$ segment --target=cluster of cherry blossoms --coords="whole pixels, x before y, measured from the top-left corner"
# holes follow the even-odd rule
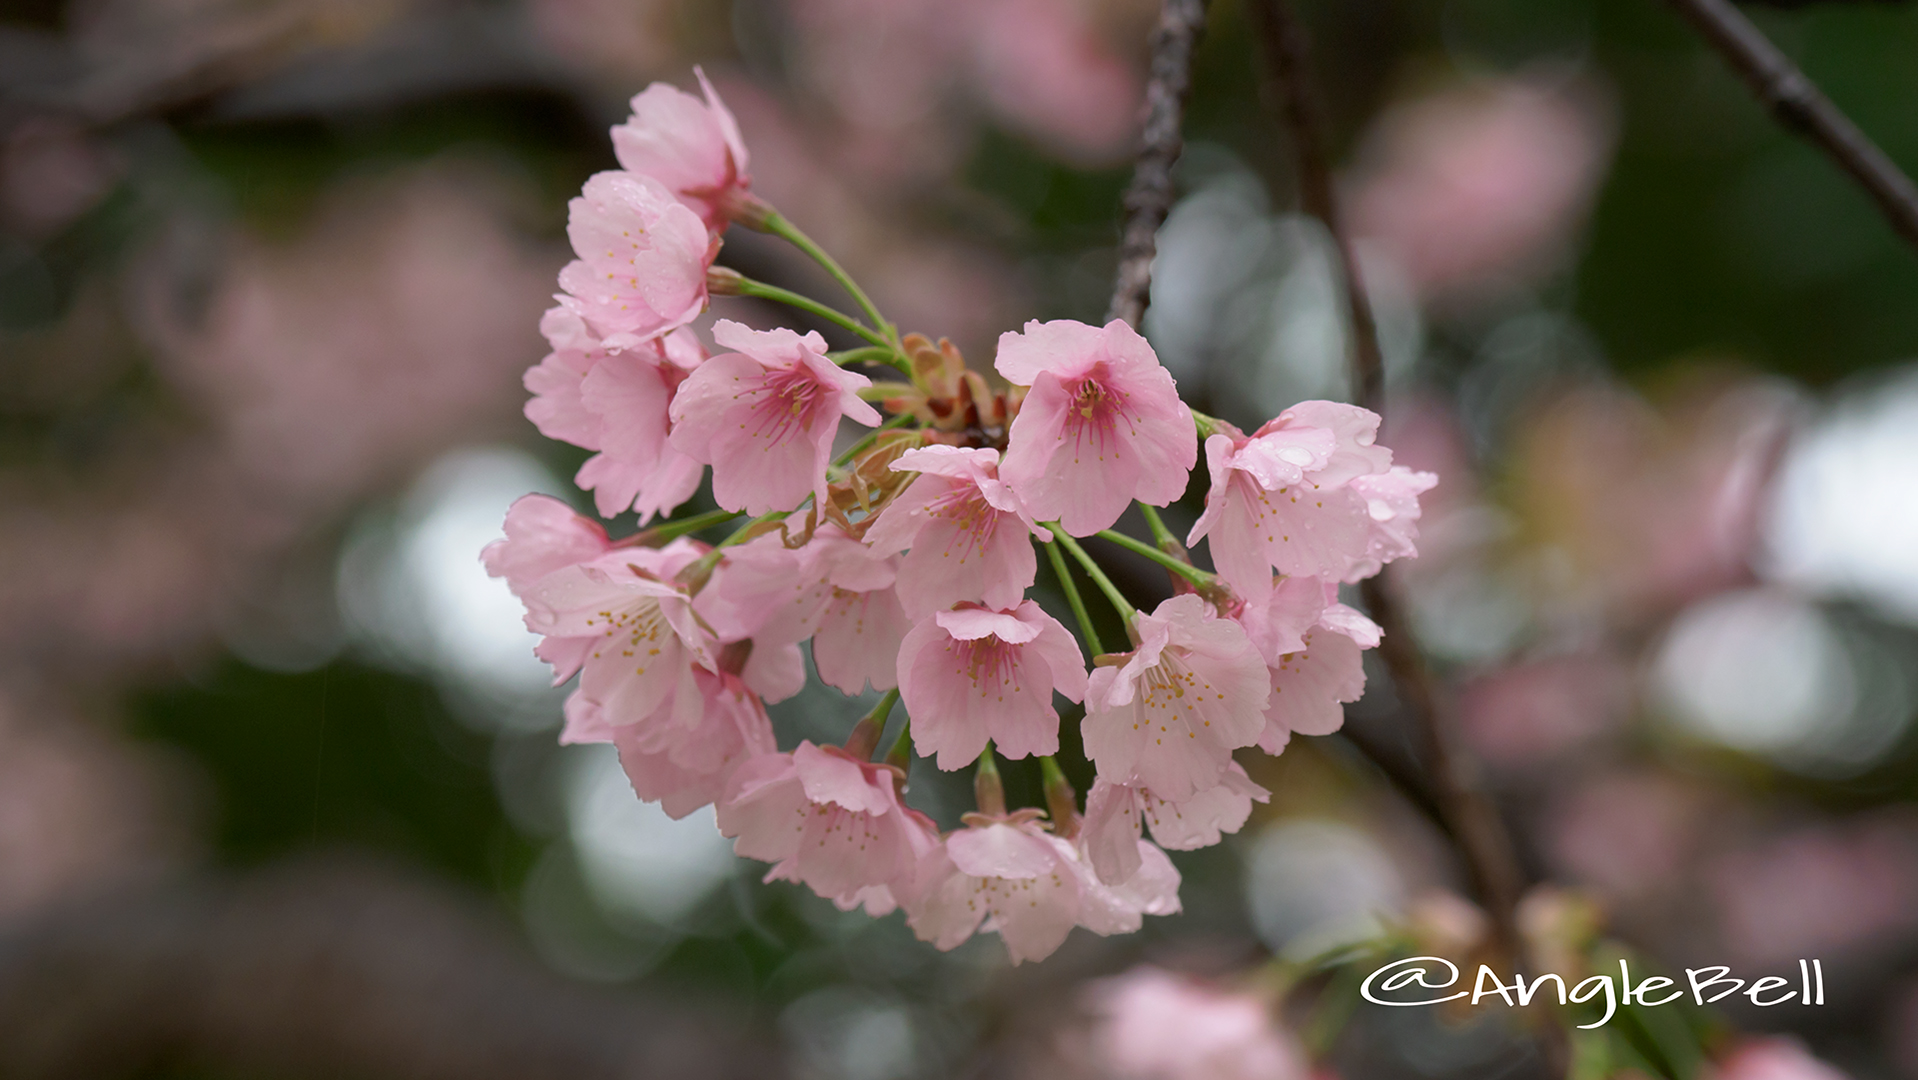
[[[593,176],[571,205],[572,262],[542,327],[553,351],[527,373],[528,415],[544,434],[596,452],[576,476],[607,518],[633,509],[646,529],[619,540],[560,501],[531,494],[514,505],[484,563],[518,595],[558,683],[579,676],[565,709],[564,742],[613,742],[637,793],[678,818],[710,803],[736,849],[841,905],[880,915],[900,907],[919,937],[950,950],[982,927],[1000,933],[1014,961],[1048,956],[1077,925],[1103,935],[1137,930],[1144,915],[1178,912],[1179,875],[1163,851],[1216,844],[1268,797],[1232,757],[1242,747],[1279,753],[1293,733],[1330,734],[1364,687],[1360,656],[1380,630],[1336,592],[1414,550],[1419,496],[1437,477],[1392,466],[1371,412],[1335,402],[1302,402],[1249,434],[1188,409],[1148,343],[1124,323],[1034,322],[999,339],[992,383],[947,343],[898,333],[829,257],[750,190],[747,152],[732,117],[701,76],[703,99],[657,83],[612,135],[622,169]],[[858,303],[864,320],[712,265],[732,223],[782,236],[821,263]],[[806,641],[819,679],[845,693],[886,692],[843,744],[779,750],[765,707],[802,689]],[[871,345],[835,354],[818,334],[716,322],[709,347],[690,326],[715,293],[778,299],[856,332]],[[974,768],[977,809],[950,833],[904,802],[906,767],[916,752],[945,770]],[[1166,566],[1175,594],[1149,611],[1136,610],[1076,539],[1097,534]],[[1212,486],[1186,545],[1207,540],[1217,573],[1196,567],[1153,510],[1184,495],[1202,443]],[[1082,808],[1059,766],[1059,698],[1083,704],[1082,741],[1097,777]],[[1007,808],[994,756],[1040,758],[1048,807]],[[1131,637],[1125,652],[1104,651],[1067,559],[1112,603]],[[1073,611],[1078,634],[1028,597],[1043,550]],[[709,469],[715,512],[650,524],[692,498]],[[1112,530],[1135,503],[1155,534],[1150,544]],[[872,760],[895,702],[908,714],[894,746]],[[690,535],[746,514],[754,516],[715,547]],[[846,426],[873,429],[835,457],[835,439]],[[875,382],[856,368],[895,368],[904,378]]]

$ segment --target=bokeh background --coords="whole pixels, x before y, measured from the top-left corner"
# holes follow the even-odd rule
[[[1102,316],[1155,4],[1123,0],[50,0],[0,4],[0,1076],[783,1076],[870,1080],[955,1076],[1120,1075],[1096,1034],[1097,980],[1141,962],[1225,980],[1398,924],[1459,925],[1462,875],[1439,838],[1340,737],[1300,740],[1256,775],[1276,796],[1231,843],[1180,856],[1186,912],[1122,940],[1077,935],[1046,965],[1009,970],[991,939],[939,955],[891,919],[850,915],[733,857],[704,812],[677,823],[635,800],[608,747],[557,747],[558,704],[508,594],[475,560],[513,498],[532,489],[567,496],[583,452],[540,439],[518,410],[564,245],[565,199],[613,159],[606,132],[645,83],[706,69],[741,120],[758,190],[838,255],[903,327],[948,336],[982,365],[998,333],[1031,318]],[[1660,962],[1783,971],[1823,958],[1828,1007],[1725,1012],[1741,1028],[1792,1033],[1854,1078],[1918,1078],[1918,307],[1918,260],[1829,162],[1782,133],[1671,12],[1652,0],[1343,0],[1306,3],[1347,207],[1383,327],[1397,459],[1444,477],[1428,498],[1421,558],[1401,569],[1421,643],[1459,689],[1463,735],[1514,828],[1528,872],[1595,898],[1613,935]],[[1196,67],[1180,200],[1162,234],[1147,332],[1195,406],[1250,427],[1302,397],[1347,397],[1340,310],[1321,232],[1296,214],[1286,139],[1258,106],[1256,57],[1238,4],[1217,0]],[[1918,6],[1831,2],[1753,13],[1890,155],[1918,170]],[[1350,1077],[1527,1075],[1509,1030],[1419,1011],[1357,1020],[1332,1059]],[[866,706],[816,686],[774,710],[783,741],[836,736]],[[827,283],[773,242],[734,229],[721,261],[824,297]],[[1347,721],[1406,746],[1383,678]],[[916,796],[949,819],[964,795],[917,775]],[[1013,771],[1014,801],[1037,802],[1034,777]],[[773,317],[727,298],[719,314]]]

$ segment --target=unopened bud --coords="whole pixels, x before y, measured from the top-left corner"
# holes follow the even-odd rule
[[[1042,756],[1040,760],[1044,782],[1044,793],[1055,836],[1069,840],[1075,838],[1079,831],[1081,822],[1078,808],[1076,792],[1052,756]]]
[[[1006,813],[1006,807],[1003,783],[996,765],[993,748],[989,744],[979,759],[975,774],[975,805],[978,813],[993,817],[1003,817]]]
[[[754,231],[765,232],[772,231],[769,227],[777,212],[770,203],[749,191],[736,187],[728,187],[720,199],[719,208],[727,219]]]

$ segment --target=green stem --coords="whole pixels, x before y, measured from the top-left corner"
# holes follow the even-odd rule
[[[1055,833],[1066,839],[1072,839],[1078,835],[1080,821],[1076,793],[1053,756],[1040,756],[1044,796]]]
[[[1109,529],[1100,531],[1095,535],[1152,560],[1181,575],[1198,587],[1208,586],[1214,581],[1214,575],[1201,570],[1154,547],[1118,532]]]
[[[886,692],[872,710],[857,722],[845,745],[846,750],[862,760],[869,759],[881,736],[891,710],[900,697],[899,691],[895,688]]]
[[[909,716],[903,722],[898,736],[884,758],[884,762],[905,771],[909,770],[913,755],[913,746],[911,736],[911,722]]]
[[[1041,544],[1046,551],[1051,565],[1079,625],[1081,632],[1092,655],[1097,656],[1105,651],[1092,622],[1085,604],[1076,584],[1073,580],[1056,543]]]
[[[761,525],[782,520],[789,516],[791,512],[768,512],[757,517],[728,536],[715,547],[714,552],[736,545],[744,541],[752,530]]]
[[[1053,532],[1056,542],[1064,545],[1104,594],[1129,627],[1137,611],[1098,565],[1071,536],[1055,522],[1042,523]]]
[[[842,468],[875,443],[881,433],[898,428],[913,419],[909,414],[900,414],[889,419],[870,431],[846,451],[833,461],[833,466]]]
[[[1183,546],[1164,523],[1156,508],[1139,500],[1137,504],[1160,550],[1170,554],[1176,551],[1183,550]]]
[[[736,285],[738,295],[777,301],[807,312],[834,323],[866,339],[875,345],[892,351],[892,345],[886,337],[846,314],[803,295],[773,285],[742,277]],[[906,370],[902,356],[894,361],[894,366]]]
[[[638,532],[617,542],[615,546],[647,546],[663,544],[677,538],[739,517],[739,512],[723,510],[713,510],[675,521],[668,521]]]
[[[896,348],[896,337],[890,324],[882,317],[869,297],[844,269],[825,251],[786,217],[774,209],[765,219],[763,229],[790,242],[824,268],[856,302],[871,324],[887,336],[878,343]]]
[[[888,346],[873,345],[827,354],[837,364],[843,366],[862,363],[880,363],[894,365],[894,350]]]

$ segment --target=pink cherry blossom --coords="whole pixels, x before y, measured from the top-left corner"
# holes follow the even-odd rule
[[[1167,598],[1152,614],[1138,613],[1135,624],[1140,644],[1119,666],[1099,666],[1091,674],[1082,729],[1086,751],[1102,776],[1142,784],[1169,801],[1185,801],[1198,791],[1220,783],[1235,748],[1254,744],[1264,727],[1269,681],[1264,661],[1239,623],[1217,616],[1210,604],[1195,594]]]
[[[515,595],[520,595],[542,577],[565,566],[586,562],[609,551],[611,544],[602,525],[577,513],[567,504],[550,496],[529,494],[515,501],[508,511],[504,525],[505,538],[488,543],[480,555],[489,576],[504,578]]]
[[[723,588],[706,590],[713,595],[709,618],[726,633],[748,633],[761,643],[788,643],[811,638],[814,663],[822,681],[854,695],[869,683],[878,690],[895,688],[899,645],[911,626],[894,593],[899,560],[870,548],[829,523],[818,527],[809,541],[797,550],[787,549],[778,534],[769,535],[733,549],[726,560]]]
[[[877,691],[898,687],[898,660],[905,637],[912,625],[894,588],[901,569],[897,557],[876,557],[872,548],[823,526],[809,545],[816,573],[822,573],[829,589],[819,613],[812,638],[812,656],[821,681],[848,694],[859,694],[868,683]]]
[[[1162,849],[1150,842],[1138,839],[1134,844],[1137,860],[1136,870],[1116,884],[1101,881],[1079,847],[1058,837],[1050,837],[1051,842],[1060,850],[1079,877],[1082,896],[1079,925],[1101,936],[1135,933],[1142,928],[1144,915],[1173,915],[1183,910],[1178,894],[1182,878]]]
[[[1250,816],[1253,801],[1268,802],[1271,793],[1252,781],[1236,762],[1229,765],[1220,782],[1178,803],[1168,802],[1142,786],[1097,779],[1088,795],[1080,839],[1086,857],[1102,882],[1123,882],[1135,876],[1140,866],[1141,824],[1149,822],[1155,843],[1174,850],[1193,850],[1219,843],[1223,834],[1237,832]]]
[[[618,749],[621,762],[639,798],[659,802],[668,815],[677,819],[719,799],[737,767],[746,760],[777,751],[773,731],[762,701],[737,676],[694,668],[692,674],[702,702],[701,719],[692,730],[670,725],[628,725],[612,729],[612,740]]]
[[[1403,466],[1393,466],[1388,472],[1358,476],[1349,485],[1366,503],[1369,519],[1366,553],[1349,570],[1344,580],[1357,581],[1378,573],[1386,563],[1402,558],[1415,557],[1420,515],[1420,496],[1438,484],[1440,478],[1432,472],[1415,471]]]
[[[1197,455],[1195,422],[1148,342],[1119,319],[1100,329],[1070,320],[1027,323],[1024,332],[1008,332],[999,339],[995,368],[1012,384],[1031,387],[1010,430],[1000,475],[1038,521],[1057,520],[1072,535],[1087,535],[1111,526],[1134,499],[1161,506],[1183,495]]]
[[[679,542],[659,550],[617,549],[589,562],[566,566],[541,577],[522,593],[528,628],[547,637],[540,654],[555,665],[556,681],[580,670],[579,705],[568,703],[569,722],[592,715],[609,727],[638,723],[669,707],[673,722],[687,728],[697,724],[701,711],[693,667],[716,670],[711,634],[699,625],[683,587],[670,583],[670,575],[699,555],[696,546]]]
[[[856,760],[840,748],[803,742],[794,752],[763,755],[745,763],[734,775],[724,800],[717,805],[720,831],[734,840],[737,854],[787,865],[782,872],[828,898],[847,897],[869,886],[884,885],[896,895],[911,893],[920,854],[931,848],[924,817],[908,813],[898,799],[893,767]]]
[[[712,465],[714,498],[722,507],[755,515],[794,509],[809,492],[823,505],[833,439],[842,416],[871,427],[881,422],[877,410],[857,397],[857,390],[871,384],[866,377],[840,369],[826,355],[825,341],[816,332],[802,336],[786,328],[760,332],[722,319],[712,333],[717,344],[737,351],[711,357],[685,380],[671,404],[671,445],[695,460]]]
[[[623,170],[659,181],[715,233],[724,229],[731,206],[750,186],[747,151],[733,115],[722,102],[701,69],[694,69],[704,95],[703,101],[668,84],[656,82],[631,100],[632,116],[611,131],[615,152]]]
[[[701,464],[676,451],[668,442],[669,404],[680,381],[705,358],[705,350],[691,330],[684,328],[624,349],[608,349],[577,314],[564,306],[547,311],[541,327],[554,351],[525,374],[525,386],[535,395],[526,405],[526,416],[547,436],[601,452],[585,462],[574,479],[583,489],[594,490],[597,509],[607,518],[633,508],[644,525],[657,513],[669,512],[693,495],[704,472]]]
[[[1029,536],[1050,540],[1050,533],[1039,527],[1007,486],[998,479],[998,451],[936,445],[906,451],[890,468],[921,474],[883,510],[865,535],[868,543],[881,552],[908,550],[900,569],[899,598],[908,614],[916,619],[964,601],[979,601],[991,608],[1004,609],[1016,606],[1035,579],[1036,562]]]
[[[559,299],[612,344],[625,347],[689,324],[707,305],[706,275],[716,249],[702,221],[656,180],[621,172],[602,172],[588,179],[581,195],[569,203],[569,234],[577,259],[563,268],[558,281],[567,294]]]
[[[1087,1001],[1098,1020],[1091,1042],[1100,1064],[1113,1075],[1144,1080],[1304,1080],[1312,1074],[1302,1049],[1277,1024],[1270,1005],[1253,994],[1211,988],[1154,967],[1142,966],[1090,986]]]
[[[947,951],[968,940],[985,918],[989,929],[999,931],[1013,963],[1044,958],[1056,950],[1077,923],[1080,905],[1080,880],[1063,854],[1034,821],[1040,812],[1026,809],[998,819],[974,815],[967,827],[955,832],[927,857],[921,869],[919,902],[909,911],[908,921],[919,938]]]
[[[1137,931],[1143,914],[1172,914],[1180,910],[1177,894],[1179,874],[1155,847],[1142,858],[1142,871],[1118,888],[1100,884],[1069,842],[1047,834],[1036,821],[1039,810],[1019,810],[1007,815],[967,815],[967,826],[951,834],[922,861],[915,900],[907,904],[909,924],[918,936],[945,951],[956,947],[981,928],[999,933],[1014,963],[1044,959],[1059,947],[1076,924],[1103,935]]]
[[[1368,410],[1332,402],[1308,401],[1287,410],[1249,436],[1220,432],[1205,440],[1211,483],[1205,512],[1189,532],[1189,546],[1209,535],[1214,562],[1222,578],[1242,595],[1259,596],[1269,589],[1273,567],[1286,574],[1347,577],[1370,550],[1372,522],[1367,498],[1352,486],[1358,477],[1384,472],[1390,465],[1391,451],[1374,445],[1379,418]]]
[[[1260,748],[1270,754],[1280,754],[1293,733],[1327,736],[1343,726],[1343,703],[1357,701],[1366,686],[1361,652],[1378,645],[1382,631],[1367,616],[1337,601],[1337,586],[1320,578],[1282,578],[1266,597],[1249,601],[1239,618],[1270,669],[1272,693],[1266,708],[1266,726],[1259,739]]]
[[[906,636],[898,653],[899,689],[913,724],[913,741],[922,754],[936,757],[940,769],[955,770],[979,758],[990,739],[1007,758],[1057,753],[1059,716],[1051,703],[1054,690],[1074,701],[1083,700],[1087,683],[1083,657],[1072,634],[1031,600],[1005,612],[969,606],[927,615]]]
[[[754,657],[771,648],[789,649],[796,643],[812,638],[815,665],[823,682],[857,695],[868,682],[881,691],[896,686],[898,646],[911,626],[892,591],[898,564],[829,524],[820,526],[806,545],[796,550],[787,548],[779,534],[772,532],[728,550],[713,578],[696,600],[696,608],[723,641],[754,639]],[[765,691],[771,701],[791,695]]]

